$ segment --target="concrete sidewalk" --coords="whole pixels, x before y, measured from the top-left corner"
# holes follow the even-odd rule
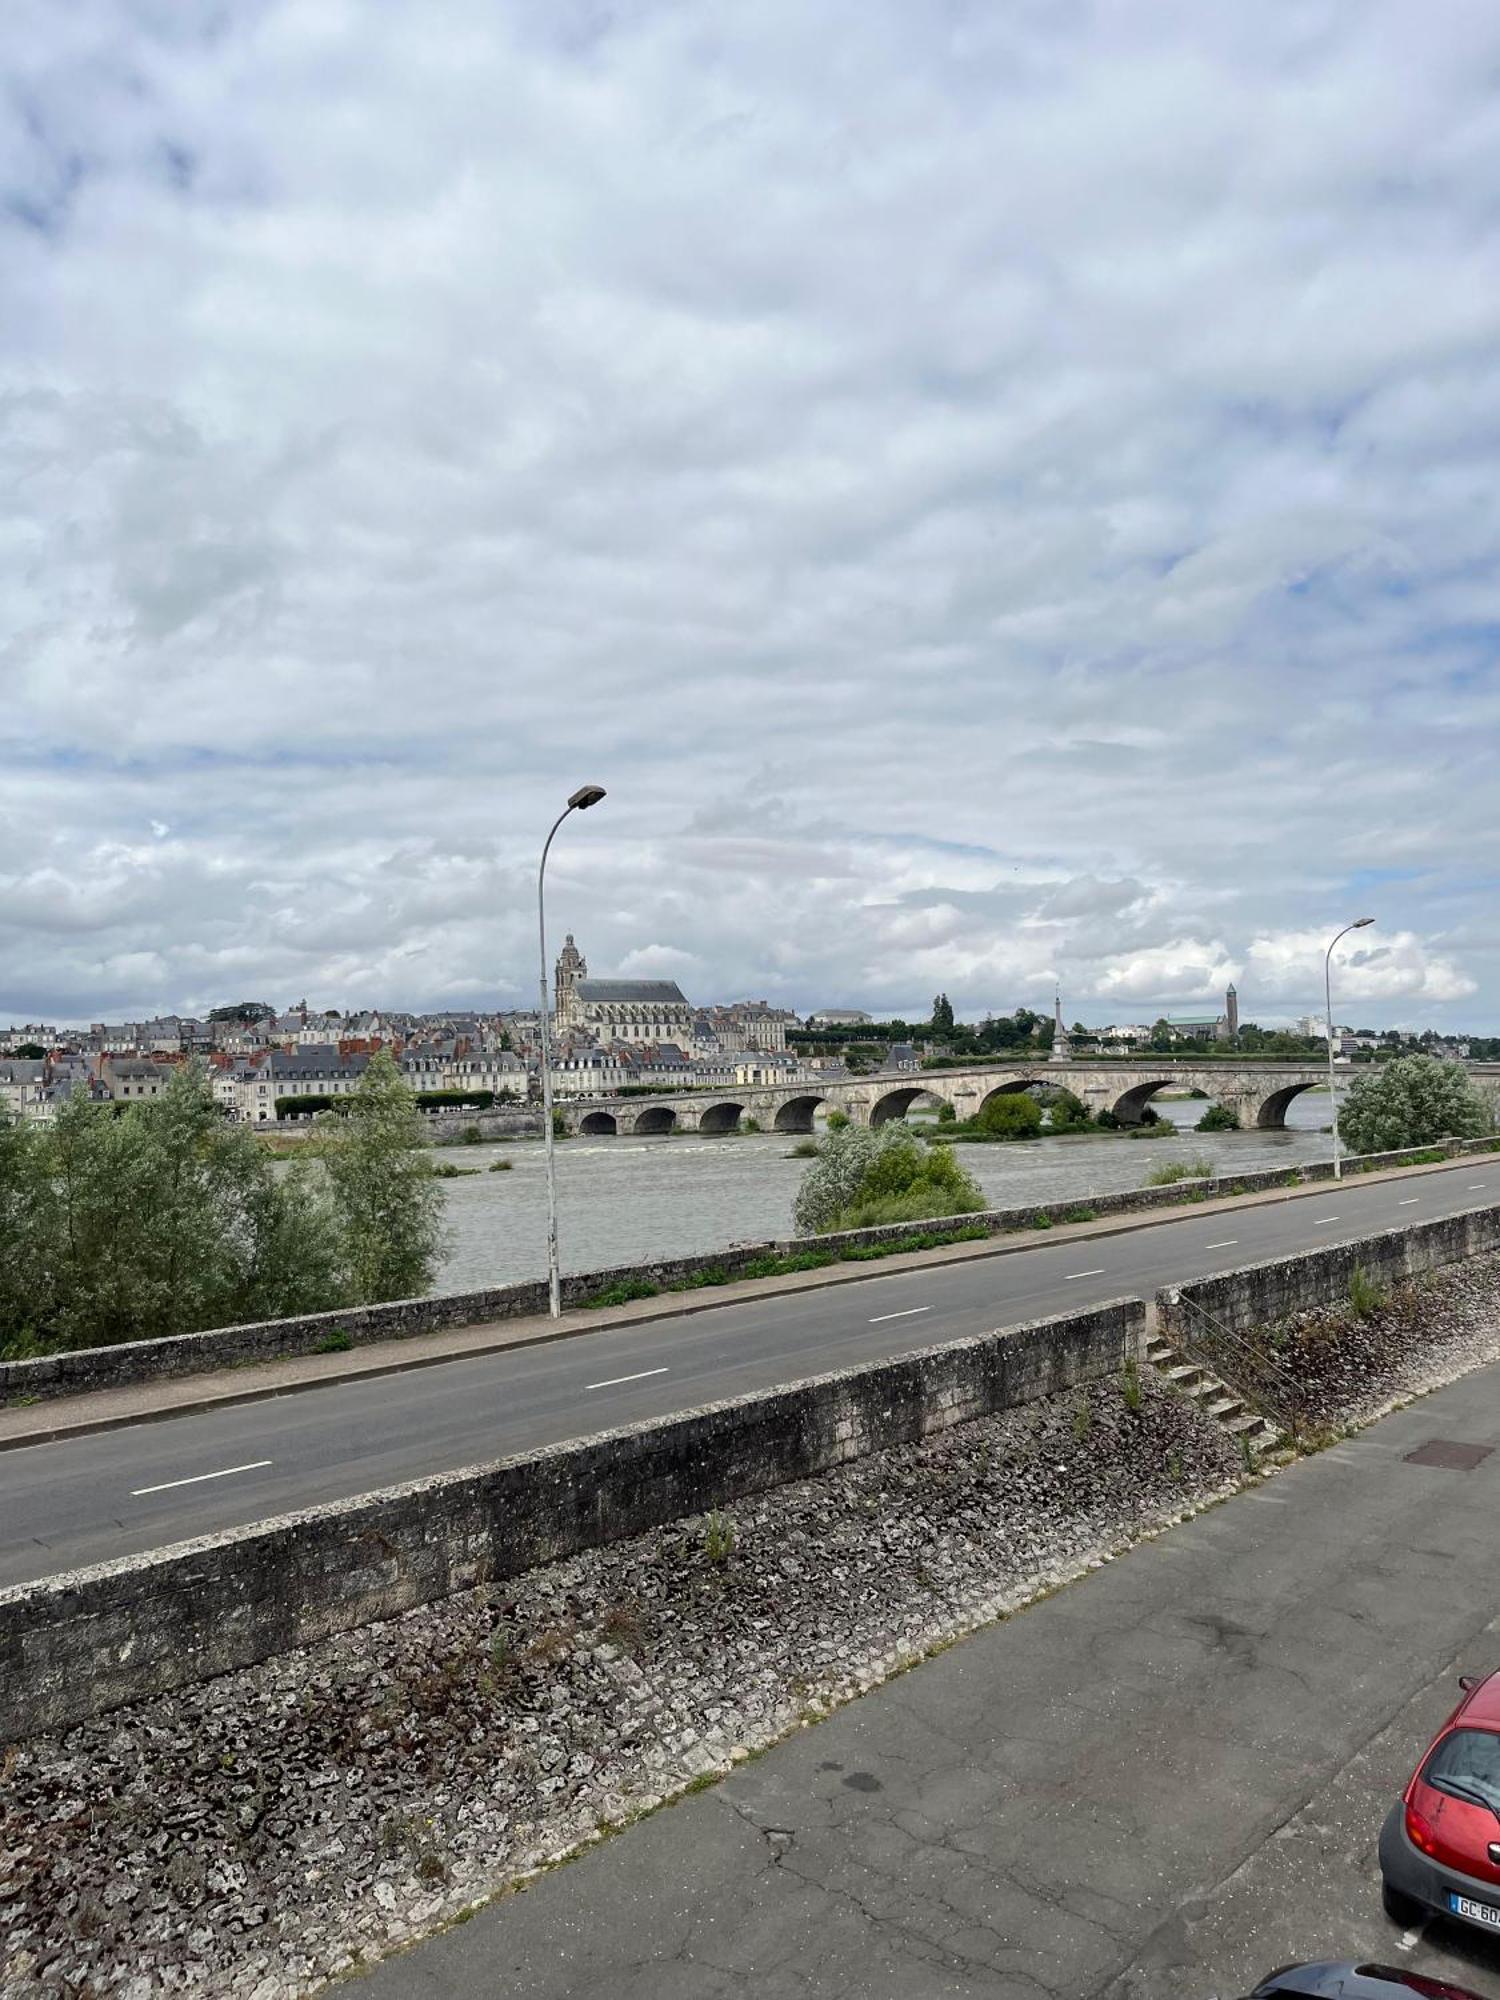
[[[298,1356],[0,1409],[0,1451],[438,1365],[451,1361],[646,1324],[681,1319],[734,1304],[858,1283],[904,1271],[1027,1253],[1037,1248],[1156,1229],[1221,1213],[1328,1196],[1331,1183],[1321,1182],[1068,1225],[808,1271],[656,1296],[600,1311],[571,1310],[555,1322],[544,1316],[475,1324],[434,1333],[374,1342],[345,1351]],[[1473,1171],[1472,1158],[1360,1175],[1349,1184],[1363,1189],[1390,1180]]]
[[[936,1657],[679,1803],[350,1984],[370,2000],[583,2000],[922,2000],[939,1994],[1106,2000],[1227,2000],[1290,1958],[1392,1959],[1500,1997],[1500,1945],[1445,1931],[1401,1939],[1382,1915],[1373,1858],[1380,1819],[1452,1699],[1456,1671],[1500,1665],[1500,1450],[1466,1473],[1407,1463],[1405,1455],[1436,1436],[1490,1446],[1500,1441],[1500,1366],[1480,1371],[1145,1545],[1032,1608]]]

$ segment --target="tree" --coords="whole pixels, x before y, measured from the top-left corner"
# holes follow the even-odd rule
[[[1174,1038],[1169,1022],[1162,1016],[1153,1025],[1148,1045],[1152,1051],[1162,1053],[1170,1052],[1174,1045]]]
[[[1492,1109],[1470,1080],[1460,1063],[1423,1055],[1399,1057],[1355,1078],[1338,1119],[1340,1137],[1352,1153],[1371,1153],[1427,1145],[1447,1137],[1477,1137],[1493,1129]]]
[[[29,1337],[42,1347],[81,1347],[157,1337],[284,1314],[320,1310],[340,1303],[334,1219],[306,1164],[281,1177],[248,1128],[226,1122],[200,1069],[187,1065],[174,1073],[159,1097],[118,1111],[75,1096],[61,1108],[52,1134],[37,1142],[52,1220],[46,1239],[30,1260],[34,1284],[45,1305],[45,1325],[32,1320]],[[29,1333],[14,1313],[0,1335],[12,1345]]]
[[[46,1051],[41,1045],[29,1042],[21,1045],[13,1052],[16,1059],[23,1060],[44,1060],[46,1056]]]
[[[35,1128],[0,1108],[0,1353],[20,1354],[29,1350],[50,1324],[53,1309],[50,1246],[53,1228],[51,1193],[43,1158],[43,1144]]]
[[[268,1003],[246,1001],[217,1007],[210,1011],[207,1018],[210,1023],[233,1022],[248,1024],[263,1019],[274,1018],[276,1009]]]
[[[951,1034],[955,1025],[954,1012],[946,994],[940,992],[933,1001],[931,1021],[931,1029],[934,1034]]]
[[[348,1297],[357,1304],[415,1297],[429,1287],[443,1242],[443,1197],[425,1147],[416,1096],[387,1051],[373,1056],[355,1091],[346,1100],[347,1114],[322,1128],[321,1155],[328,1174],[340,1234],[344,1284]]]

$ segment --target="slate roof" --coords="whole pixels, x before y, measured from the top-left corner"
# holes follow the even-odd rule
[[[670,1004],[686,1008],[689,1004],[677,983],[668,981],[601,980],[580,980],[575,987],[580,1001],[610,1004]]]

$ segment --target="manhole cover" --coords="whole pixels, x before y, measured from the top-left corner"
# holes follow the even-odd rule
[[[1472,1470],[1491,1454],[1491,1447],[1435,1438],[1405,1456],[1405,1462],[1439,1468],[1466,1471]]]

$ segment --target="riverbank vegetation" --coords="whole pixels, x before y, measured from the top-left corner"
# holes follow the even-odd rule
[[[893,1121],[877,1129],[846,1124],[829,1132],[801,1181],[794,1204],[794,1225],[804,1236],[978,1212],[986,1205],[980,1188],[945,1145],[928,1145],[904,1122]]]
[[[70,1099],[49,1129],[0,1117],[0,1355],[9,1358],[149,1338],[416,1295],[430,1286],[442,1244],[442,1200],[423,1141],[414,1095],[387,1054],[374,1058],[346,1108],[280,1172],[249,1128],[226,1121],[203,1072],[192,1066],[177,1071],[158,1098],[116,1107]]]
[[[1496,1129],[1495,1107],[1475,1086],[1460,1063],[1423,1055],[1396,1058],[1378,1070],[1356,1076],[1338,1116],[1340,1140],[1355,1154],[1368,1154],[1427,1145],[1443,1138],[1478,1138]]]

